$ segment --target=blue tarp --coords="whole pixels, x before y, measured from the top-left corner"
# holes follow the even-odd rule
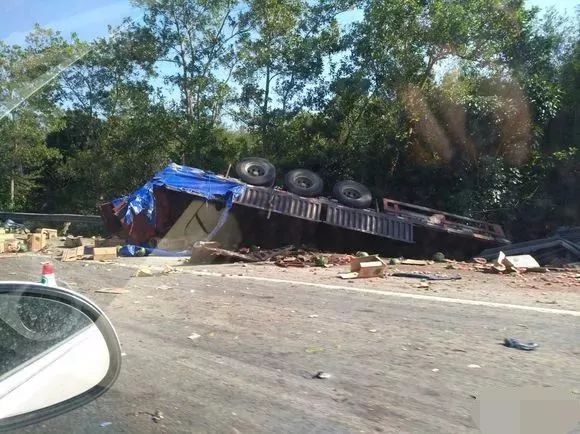
[[[149,223],[155,225],[155,197],[153,192],[155,188],[161,187],[202,197],[209,200],[216,199],[223,199],[227,207],[209,238],[217,232],[227,217],[227,210],[232,206],[234,198],[244,193],[246,185],[238,181],[224,178],[202,170],[172,163],[157,174],[143,186],[130,195],[112,201],[113,206],[117,207],[123,203],[127,204],[124,214],[118,216],[123,224],[131,225],[137,215],[144,213]]]
[[[187,250],[181,251],[176,252],[163,249],[153,248],[133,245],[129,244],[122,246],[118,253],[119,256],[134,257],[139,257],[152,255],[153,256],[178,257],[185,257],[191,255],[191,251]]]

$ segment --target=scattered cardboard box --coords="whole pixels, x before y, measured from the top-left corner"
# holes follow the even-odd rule
[[[57,239],[58,237],[58,231],[55,229],[44,228],[36,229],[36,233],[38,233],[42,234],[45,238],[45,239],[50,240]]]
[[[386,263],[377,256],[372,256],[360,257],[354,258],[351,262],[351,269],[350,273],[342,273],[338,276],[344,279],[360,278],[383,277],[386,269]]]
[[[61,261],[64,262],[68,262],[75,261],[79,259],[83,259],[85,250],[85,246],[79,246],[74,248],[68,249],[64,249],[62,253]]]
[[[115,247],[95,247],[93,250],[93,259],[96,261],[103,261],[115,259],[117,258],[117,248]]]
[[[39,233],[31,233],[33,234],[28,234],[27,243],[29,251],[33,252],[37,252],[43,249],[46,245],[46,239],[45,239],[43,234]]]
[[[540,268],[539,263],[530,255],[519,255],[517,256],[506,256],[502,263],[507,267],[511,267],[516,269],[523,268],[527,269]]]
[[[4,246],[4,251],[8,253],[15,253],[19,251],[20,249],[20,240],[14,239],[15,238],[11,239],[8,239],[3,242]]]

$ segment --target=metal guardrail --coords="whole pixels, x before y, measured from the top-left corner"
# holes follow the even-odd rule
[[[22,223],[26,221],[30,221],[42,223],[57,224],[63,224],[66,222],[88,224],[103,224],[101,217],[97,215],[62,214],[52,214],[28,213],[0,212],[0,220],[5,220],[9,219],[19,223]]]

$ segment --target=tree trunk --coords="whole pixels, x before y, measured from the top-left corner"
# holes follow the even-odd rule
[[[267,65],[266,70],[266,81],[265,86],[264,101],[262,111],[262,143],[263,151],[267,154],[269,150],[269,145],[266,138],[267,134],[268,116],[268,106],[270,86],[270,79],[271,81],[270,72],[270,65]]]

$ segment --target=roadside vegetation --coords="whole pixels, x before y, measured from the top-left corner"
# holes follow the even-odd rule
[[[0,210],[97,213],[97,204],[131,191],[170,161],[221,173],[241,158],[252,155],[266,157],[276,165],[279,175],[299,167],[315,170],[324,178],[328,192],[336,180],[353,179],[367,185],[377,197],[390,197],[503,224],[513,239],[540,237],[558,225],[579,225],[580,137],[580,15],[564,17],[554,11],[528,7],[523,0],[313,0],[134,0],[144,17],[128,21],[110,37],[90,42],[37,26],[21,47],[0,43]],[[40,84],[63,68],[63,73],[29,96],[30,83]],[[16,103],[26,99],[8,114]]]

